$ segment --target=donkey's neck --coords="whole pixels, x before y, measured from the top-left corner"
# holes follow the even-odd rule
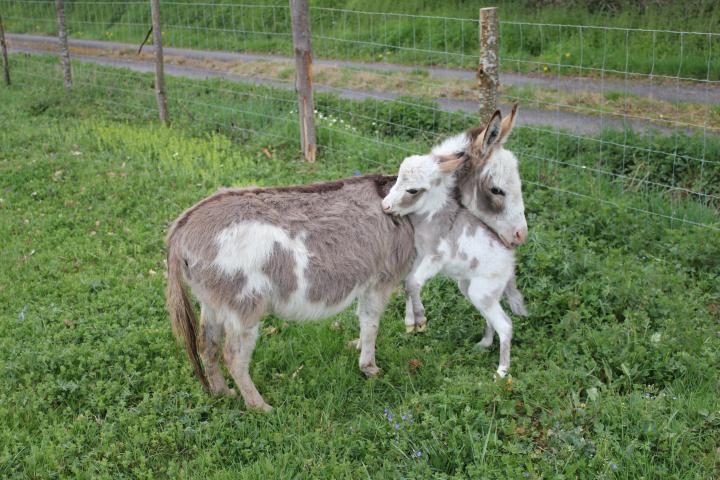
[[[408,216],[414,228],[417,237],[433,237],[442,236],[442,234],[451,230],[462,207],[458,202],[457,196],[455,194],[456,188],[453,182],[434,189],[441,190],[441,187],[447,187],[442,191],[442,195],[438,194],[437,198],[433,198],[432,203],[435,208],[430,211],[422,211],[409,214]]]

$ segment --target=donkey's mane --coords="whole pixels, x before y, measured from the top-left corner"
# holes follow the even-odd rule
[[[436,156],[441,156],[462,155],[467,151],[470,141],[467,133],[462,133],[448,138],[432,148],[432,154]]]

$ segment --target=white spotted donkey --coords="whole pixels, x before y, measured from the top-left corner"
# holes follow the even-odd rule
[[[498,110],[484,130],[474,129],[445,141],[426,155],[408,157],[402,162],[397,180],[382,203],[384,212],[408,217],[415,228],[414,239],[417,256],[405,283],[407,297],[405,322],[407,331],[424,330],[426,325],[424,309],[420,300],[420,291],[424,283],[440,272],[456,280],[461,291],[483,315],[487,321],[484,338],[477,345],[488,348],[493,342],[494,331],[498,333],[500,344],[500,359],[497,374],[504,378],[510,365],[510,346],[512,335],[512,323],[501,307],[500,300],[504,290],[514,313],[526,315],[522,297],[514,283],[514,248],[525,241],[527,230],[517,158],[503,146],[513,128],[517,106],[503,121]]]

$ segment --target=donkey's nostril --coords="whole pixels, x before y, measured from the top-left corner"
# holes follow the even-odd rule
[[[516,231],[514,235],[514,240],[517,245],[522,244],[525,240],[527,236],[527,228],[523,228],[516,230]]]

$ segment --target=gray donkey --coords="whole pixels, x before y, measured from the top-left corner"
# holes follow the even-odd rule
[[[368,376],[379,373],[375,360],[375,343],[381,314],[393,289],[409,272],[415,256],[413,227],[409,219],[385,215],[380,202],[395,181],[395,177],[368,175],[339,181],[292,187],[260,189],[254,188],[222,190],[202,200],[181,214],[170,227],[167,238],[167,306],[176,335],[183,340],[196,374],[212,394],[236,395],[227,385],[219,365],[221,349],[227,366],[248,408],[270,411],[271,407],[265,402],[250,378],[249,367],[262,316],[268,312],[292,320],[322,319],[339,312],[358,299],[357,312],[360,322],[359,367]],[[468,154],[478,158],[483,154],[477,139],[484,129],[476,128],[467,133],[471,139]],[[199,325],[183,283],[184,278],[202,306]]]

